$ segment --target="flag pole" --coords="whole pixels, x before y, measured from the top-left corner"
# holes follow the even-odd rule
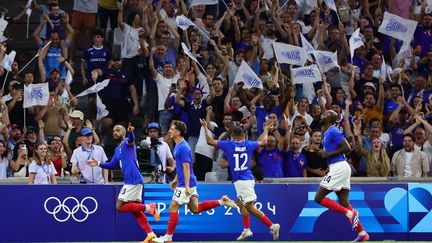
[[[24,128],[26,128],[26,108],[23,108],[24,114]]]
[[[5,84],[7,80],[9,72],[8,70],[7,73],[6,73],[4,81],[2,87],[3,92],[4,90]]]
[[[18,73],[19,74],[32,62],[33,62],[34,59],[40,55],[40,52],[38,52],[26,65],[22,68],[21,69]],[[41,51],[51,44],[51,41],[47,42],[49,43],[45,43],[47,44],[42,48],[39,50]]]
[[[226,0],[222,0],[223,3],[226,7],[229,12],[232,16],[235,16],[233,12],[231,11],[229,7],[225,1]],[[259,2],[258,0],[258,4],[259,6]]]

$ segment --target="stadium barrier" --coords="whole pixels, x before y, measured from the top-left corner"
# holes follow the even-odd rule
[[[137,241],[145,238],[145,234],[140,228],[130,213],[119,213],[115,211],[115,201],[122,184],[100,185],[73,185],[0,185],[0,213],[2,222],[0,238],[0,242],[14,242],[129,241]],[[353,183],[350,198],[353,207],[359,210],[361,221],[373,240],[405,240],[416,241],[432,239],[432,183],[408,183],[401,182],[387,183],[383,182],[375,183]],[[281,224],[280,241],[322,241],[329,240],[348,241],[354,239],[356,235],[351,229],[347,220],[344,216],[331,212],[315,203],[314,198],[318,184],[314,183],[290,184],[256,184],[256,191],[258,198],[256,205],[273,221]],[[243,228],[240,214],[237,210],[221,207],[194,216],[183,206],[179,214],[179,222],[174,237],[175,241],[234,241]],[[144,186],[144,203],[156,202],[161,212],[161,221],[156,223],[153,217],[148,216],[149,222],[157,235],[164,234],[167,226],[168,216],[168,207],[173,193],[168,185],[150,184]],[[200,200],[216,199],[225,194],[235,199],[234,185],[228,184],[199,184],[198,191]],[[268,241],[272,239],[268,229],[252,216],[251,229],[255,235],[251,240]],[[332,193],[330,197],[335,199],[336,195]]]

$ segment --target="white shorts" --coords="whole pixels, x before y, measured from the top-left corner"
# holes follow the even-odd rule
[[[121,189],[119,194],[118,196],[118,200],[125,202],[134,202],[138,201],[141,202],[142,200],[142,194],[143,186],[142,184],[128,185],[125,184]]]
[[[234,182],[235,189],[237,194],[237,196],[242,204],[245,205],[251,202],[254,202],[257,198],[254,188],[255,184],[255,180],[239,180]]]
[[[197,188],[195,187],[189,188],[190,193],[191,194],[187,196],[185,192],[185,188],[183,187],[176,187],[173,194],[172,200],[178,203],[179,205],[188,204],[191,198],[196,197],[198,197]]]
[[[328,190],[335,191],[340,191],[341,189],[345,189],[350,190],[350,186],[351,168],[347,162],[345,161],[341,161],[329,165],[329,172],[322,180],[320,184],[320,185]]]

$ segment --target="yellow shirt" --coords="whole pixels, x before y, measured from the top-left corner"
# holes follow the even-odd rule
[[[118,10],[117,5],[117,1],[115,0],[98,0],[98,4],[99,6],[109,10]]]
[[[366,127],[373,118],[378,118],[380,122],[380,124],[384,124],[381,122],[383,121],[382,114],[382,110],[379,109],[374,106],[375,107],[369,108],[363,108],[362,110],[363,118],[363,127]]]

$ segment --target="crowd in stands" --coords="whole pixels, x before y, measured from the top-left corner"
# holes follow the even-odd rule
[[[126,124],[140,118],[144,121],[136,128],[147,134],[151,128],[156,128],[159,136],[172,150],[174,146],[166,135],[172,120],[182,120],[188,125],[187,139],[193,151],[194,172],[199,180],[229,181],[230,174],[223,154],[207,144],[199,119],[205,118],[215,139],[228,139],[233,125],[242,126],[251,141],[258,139],[267,123],[272,124],[267,144],[258,150],[252,160],[253,167],[267,178],[296,177],[323,177],[328,171],[327,161],[319,156],[322,146],[321,115],[328,109],[334,110],[340,118],[337,125],[350,143],[352,150],[347,156],[354,176],[383,177],[392,176],[417,178],[431,176],[432,154],[432,9],[427,0],[335,0],[338,14],[321,0],[227,0],[223,1],[179,0],[74,0],[73,9],[63,9],[64,0],[33,0],[30,5],[16,13],[9,11],[13,6],[0,6],[1,16],[9,24],[0,37],[0,84],[4,84],[0,106],[0,178],[31,176],[31,183],[56,183],[56,176],[76,175],[81,171],[72,165],[74,150],[85,150],[85,144],[107,144],[112,138],[112,129],[115,124]],[[323,81],[311,83],[294,83],[291,76],[292,65],[277,62],[272,44],[278,42],[302,47],[305,39],[317,50],[336,52],[339,66],[321,74]],[[10,52],[14,40],[13,25],[25,15],[28,8],[40,17],[40,24],[32,31],[37,58],[27,69],[21,69],[26,62],[14,61],[9,72],[2,61]],[[412,41],[402,54],[403,42],[378,32],[385,11],[418,22]],[[50,94],[48,105],[23,108],[24,85],[48,82]],[[236,82],[235,77],[243,60],[261,80],[263,88],[246,88],[244,82]],[[99,93],[86,96],[82,109],[70,85],[76,84],[84,90],[107,79],[111,81]],[[352,59],[348,40],[358,27],[364,45],[356,49]],[[182,15],[194,23],[188,28],[181,28],[175,18]],[[97,105],[101,101],[110,113],[101,119]],[[163,162],[167,168],[173,164],[169,148]],[[109,181],[104,173],[100,183]],[[14,46],[18,57],[20,53],[19,46]],[[312,57],[305,65],[315,64]],[[381,72],[384,61],[386,76]],[[185,53],[183,45],[191,52]]]

